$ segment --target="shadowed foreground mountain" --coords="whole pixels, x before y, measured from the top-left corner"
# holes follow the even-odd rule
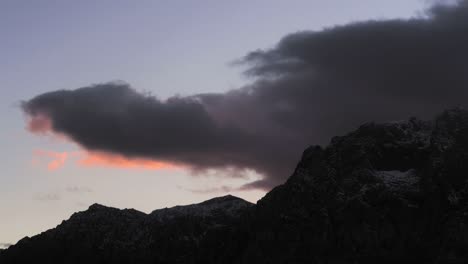
[[[93,204],[87,211],[77,213],[56,228],[31,238],[26,238],[0,253],[0,263],[225,263],[468,263],[468,141],[468,112],[459,108],[444,112],[432,121],[423,121],[413,118],[407,121],[380,124],[368,123],[345,136],[333,138],[328,147],[313,146],[306,149],[296,169],[286,183],[274,189],[254,205],[233,196],[220,197],[198,204],[157,210],[148,215],[134,210],[120,210]]]

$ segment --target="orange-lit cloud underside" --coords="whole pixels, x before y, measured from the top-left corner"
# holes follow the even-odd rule
[[[45,160],[47,163],[47,169],[50,171],[54,171],[63,167],[68,160],[72,159],[75,164],[81,167],[106,167],[126,169],[137,169],[150,170],[169,169],[176,168],[175,164],[144,158],[131,158],[118,154],[106,152],[94,151],[87,151],[87,150],[71,152],[57,152],[45,150],[35,150],[33,153],[33,162],[37,164]],[[37,114],[28,118],[27,126],[27,130],[34,134],[45,135],[49,135],[63,140],[72,141],[64,135],[53,131],[51,119],[47,115],[43,114]]]
[[[33,133],[38,134],[47,134],[52,132],[52,123],[50,119],[47,115],[43,114],[35,114],[35,115],[28,118],[27,125],[27,130]]]
[[[46,159],[48,160],[47,169],[50,171],[54,171],[63,167],[69,156],[69,152],[58,152],[43,150],[35,150],[33,153],[33,162],[36,163],[40,163],[42,159]]]
[[[153,170],[175,168],[175,165],[165,162],[156,161],[148,159],[140,158],[128,158],[124,156],[111,153],[95,152],[86,152],[86,154],[76,162],[78,165],[86,167],[111,167],[129,169],[140,169]]]
[[[76,165],[82,167],[104,167],[126,169],[157,170],[166,169],[174,169],[178,167],[171,163],[158,161],[142,158],[130,158],[117,154],[101,152],[80,151],[70,152],[57,152],[45,150],[35,150],[33,153],[33,160],[35,164],[40,164],[44,159],[47,163],[47,169],[50,171],[54,171],[60,169],[66,164],[67,160],[71,160]]]

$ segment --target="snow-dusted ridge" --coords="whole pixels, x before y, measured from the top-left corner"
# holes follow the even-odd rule
[[[184,217],[188,216],[205,217],[215,216],[221,214],[232,217],[238,215],[240,211],[255,205],[242,199],[231,195],[225,195],[227,196],[218,197],[196,204],[187,205],[161,209],[155,210],[149,214],[151,217],[164,221],[169,220],[176,217]]]
[[[126,215],[131,215],[148,216],[154,219],[165,220],[169,220],[176,217],[186,217],[188,216],[203,217],[215,216],[221,214],[232,217],[238,215],[241,211],[254,205],[254,204],[233,195],[225,195],[227,196],[216,197],[199,203],[186,205],[181,205],[168,208],[156,209],[149,214],[133,209],[126,208],[122,209],[111,207],[96,203],[92,204],[87,210],[75,214],[74,216],[86,214],[86,215],[103,214],[109,214],[116,213]]]

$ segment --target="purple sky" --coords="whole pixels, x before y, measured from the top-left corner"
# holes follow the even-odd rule
[[[2,84],[0,99],[2,127],[0,143],[4,150],[0,152],[3,168],[0,178],[0,243],[14,243],[26,235],[30,236],[55,226],[75,212],[96,202],[121,208],[130,207],[147,212],[162,207],[191,203],[225,194],[221,186],[239,186],[259,177],[252,172],[244,178],[232,179],[215,172],[194,176],[182,169],[154,170],[79,166],[68,159],[58,170],[50,171],[46,166],[52,161],[61,162],[60,157],[49,153],[78,152],[76,146],[60,139],[34,136],[25,130],[24,117],[18,106],[20,101],[45,92],[61,89],[70,89],[115,80],[124,80],[140,91],[146,91],[163,98],[178,94],[187,95],[205,92],[223,92],[249,82],[240,75],[242,68],[229,66],[231,62],[254,50],[272,47],[284,35],[301,30],[318,30],[338,24],[371,19],[407,18],[419,15],[428,2],[420,0],[370,0],[348,1],[338,0],[316,1],[305,0],[273,1],[268,0],[228,1],[211,0],[201,1],[28,1],[0,0],[0,80]],[[263,195],[264,191],[252,190],[232,193],[254,202]]]

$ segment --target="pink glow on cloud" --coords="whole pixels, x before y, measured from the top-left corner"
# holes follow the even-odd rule
[[[53,128],[52,120],[46,114],[42,113],[27,116],[27,120],[26,129],[30,132],[42,136],[47,136],[51,139],[56,140],[63,142],[73,142],[70,137],[65,134],[55,131]]]
[[[47,161],[47,169],[50,171],[55,171],[63,167],[68,160],[74,160],[75,164],[80,167],[90,168],[95,167],[115,168],[126,169],[154,170],[171,169],[176,169],[181,167],[168,162],[165,162],[142,158],[129,158],[122,155],[111,153],[91,151],[86,151],[58,152],[46,150],[35,150],[33,153],[33,157],[32,164],[36,166],[41,164],[45,158]]]
[[[32,116],[28,117],[29,119],[27,123],[27,130],[33,133],[38,134],[47,134],[51,132],[52,132],[52,122],[49,117],[45,114],[37,114]]]
[[[48,159],[47,169],[50,171],[55,171],[63,167],[65,164],[69,156],[69,152],[58,152],[43,150],[35,150],[33,154],[34,156],[33,160],[33,164],[38,164],[42,158]]]
[[[95,152],[86,152],[84,156],[77,161],[78,165],[86,167],[109,167],[127,169],[159,170],[162,169],[173,169],[177,167],[177,166],[171,163],[165,162],[142,158],[129,158],[122,155],[112,153],[102,152]]]
[[[67,160],[73,159],[76,165],[82,167],[105,167],[127,169],[158,170],[163,169],[171,169],[180,168],[180,166],[172,163],[154,160],[146,158],[130,158],[120,154],[100,151],[91,151],[85,150],[69,152],[58,152],[46,150],[34,150],[32,165],[40,165],[43,160],[47,158],[48,162],[47,167],[49,171],[55,171],[63,167]],[[30,132],[36,134],[50,136],[56,139],[74,143],[75,142],[65,134],[54,132],[51,119],[45,114],[36,114],[29,116],[26,129]]]

